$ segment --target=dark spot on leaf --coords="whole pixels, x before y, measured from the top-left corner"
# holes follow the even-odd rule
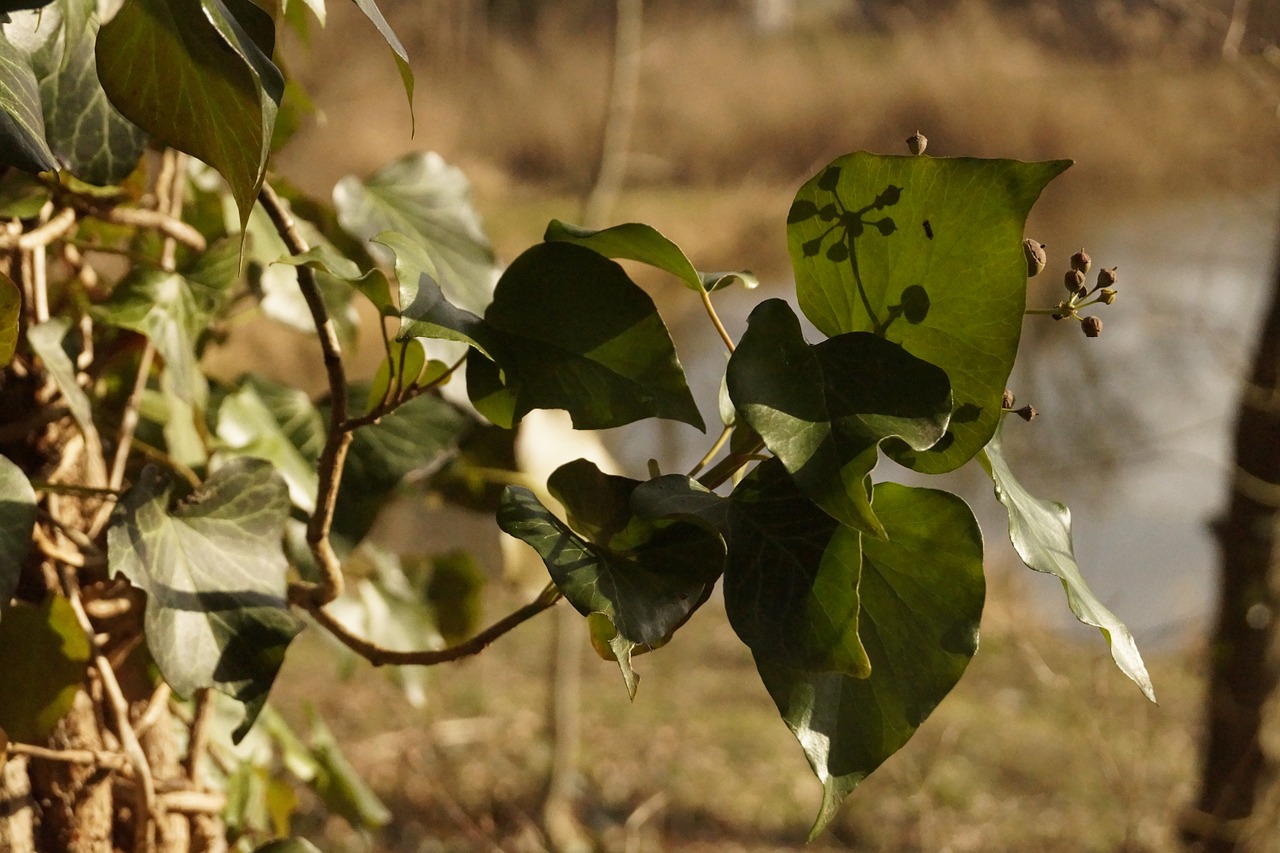
[[[812,257],[817,255],[821,250],[822,238],[817,238],[808,241],[802,245],[802,251],[805,257]]]
[[[877,196],[873,204],[874,209],[879,209],[897,204],[900,199],[902,188],[890,184],[886,189]]]
[[[884,217],[873,224],[877,227],[882,236],[888,236],[894,233],[897,229],[896,224],[892,218],[888,217]]]
[[[836,242],[827,250],[826,257],[830,260],[838,263],[847,260],[849,256],[849,251],[847,246],[842,242]]]
[[[944,452],[954,443],[955,439],[954,433],[948,430],[936,444],[928,449],[932,452]]]
[[[927,291],[921,285],[912,285],[904,289],[901,298],[902,316],[911,324],[918,324],[924,321],[928,314],[931,304]]]
[[[787,216],[787,223],[791,224],[804,221],[816,215],[818,211],[816,204],[810,200],[797,199],[792,205]]]
[[[821,219],[825,221],[833,221],[838,217],[839,213],[835,204],[829,204],[826,205],[818,212]]]
[[[929,221],[927,219],[922,222],[923,229],[925,234],[928,239],[932,240],[934,236],[933,230]]]
[[[959,423],[967,423],[975,421],[981,416],[982,408],[972,403],[965,403],[955,409],[952,414],[951,421]]]
[[[840,176],[842,170],[838,167],[828,167],[819,179],[818,184],[819,188],[826,191],[834,191],[838,183]]]

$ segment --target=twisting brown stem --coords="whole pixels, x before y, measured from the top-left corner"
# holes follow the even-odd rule
[[[347,384],[337,332],[324,304],[313,270],[305,265],[296,268],[299,287],[311,313],[320,342],[330,390],[330,415],[327,439],[319,460],[316,508],[307,526],[307,542],[323,574],[321,582],[313,587],[297,585],[291,589],[291,599],[313,611],[337,598],[344,590],[340,563],[329,541],[338,488],[352,434],[347,426]],[[287,208],[269,184],[264,182],[258,198],[289,250],[294,255],[305,253],[309,247],[298,231]]]
[[[534,601],[518,609],[464,642],[444,649],[399,651],[385,648],[355,635],[322,608],[309,601],[297,602],[307,609],[316,621],[342,643],[375,666],[392,665],[407,665],[430,666],[456,660],[478,654],[499,637],[552,606],[562,597],[555,585],[549,585]]]

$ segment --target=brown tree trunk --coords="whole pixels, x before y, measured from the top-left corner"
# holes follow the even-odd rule
[[[1280,611],[1274,575],[1280,541],[1276,524],[1280,523],[1280,263],[1278,259],[1270,307],[1262,324],[1250,376],[1241,398],[1234,437],[1234,462],[1227,513],[1214,524],[1221,560],[1217,619],[1210,645],[1206,735],[1203,746],[1201,790],[1196,810],[1189,810],[1183,829],[1184,839],[1205,851],[1236,850],[1245,820],[1252,814],[1267,761],[1259,739],[1265,703],[1278,684],[1274,648]]]
[[[65,851],[69,853],[113,853],[113,817],[112,772],[101,768],[58,761],[32,760],[29,765],[32,794],[40,810],[36,847],[40,851]],[[92,699],[82,690],[77,695],[72,710],[57,725],[48,745],[55,750],[105,750]]]

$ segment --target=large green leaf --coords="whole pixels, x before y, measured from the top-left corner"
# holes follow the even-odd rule
[[[399,299],[401,323],[397,338],[402,340],[417,337],[460,341],[488,353],[483,342],[487,338],[484,322],[478,315],[452,304],[444,294],[434,253],[429,243],[411,238],[398,232],[386,232],[375,237],[373,241],[394,251],[396,273],[399,284]]]
[[[841,673],[804,671],[755,652],[758,671],[784,720],[796,736],[825,792],[810,837],[817,836],[835,815],[841,802],[861,781],[906,742],[960,678],[978,646],[978,630],[985,593],[980,529],[964,500],[945,492],[881,483],[875,486],[874,506],[888,533],[887,541],[864,537],[859,633],[870,661],[870,677],[854,678]]]
[[[287,487],[267,461],[238,457],[217,470],[195,493],[175,506],[169,505],[173,488],[154,467],[145,468],[141,481],[126,493],[116,511],[108,536],[108,559],[113,574],[122,574],[147,594],[145,625],[148,647],[166,681],[182,696],[212,686],[245,704],[246,716],[235,737],[243,736],[262,707],[289,643],[304,625],[289,609],[285,596],[287,564],[280,544],[289,510]]]
[[[284,253],[274,263],[291,266],[307,266],[329,277],[340,280],[352,285],[369,299],[382,316],[395,316],[398,312],[387,278],[381,271],[375,268],[364,270],[354,261],[340,253],[337,248],[325,241],[315,244],[306,252],[296,255]],[[293,282],[296,289],[296,277]]]
[[[829,336],[856,331],[872,332],[900,344],[914,356],[948,369],[955,405],[947,436],[926,452],[898,448],[896,458],[919,471],[936,473],[956,468],[975,455],[992,436],[1000,416],[1002,394],[1017,351],[1025,305],[1026,265],[1022,244],[1025,217],[1046,184],[1070,165],[1068,160],[1028,164],[1016,161],[883,156],[860,152],[837,159],[800,189],[788,215],[788,237],[800,306],[817,328]]]
[[[738,281],[750,288],[758,287],[758,279],[749,272],[702,273],[696,270],[683,252],[675,243],[652,227],[641,223],[627,223],[600,230],[591,230],[552,219],[545,232],[543,240],[572,243],[591,249],[608,258],[636,260],[673,274],[692,290],[713,291]]]
[[[18,340],[22,299],[21,291],[15,282],[0,271],[0,368],[8,366],[15,354]]]
[[[945,371],[910,354],[900,346],[867,332],[842,333],[813,347],[806,343],[797,317],[783,300],[773,299],[762,302],[751,314],[747,330],[729,362],[726,379],[729,396],[747,424],[758,433],[786,467],[802,491],[840,523],[882,537],[883,531],[871,510],[868,478],[877,461],[879,443],[896,436],[916,451],[928,448],[943,437],[951,414],[951,390]]]
[[[56,169],[57,162],[47,142],[38,82],[25,53],[14,46],[0,30],[0,164],[11,165],[28,172],[35,173]]]
[[[68,600],[51,594],[41,606],[19,605],[7,610],[0,626],[0,720],[0,726],[12,740],[42,744],[59,720],[70,710],[76,694],[85,680],[86,666],[91,654],[89,643]]]
[[[111,297],[96,310],[99,318],[110,324],[138,332],[151,340],[174,378],[173,389],[180,399],[202,411],[207,404],[208,386],[196,353],[196,339],[205,331],[208,321],[221,303],[218,293],[188,280],[178,273],[138,267],[112,291]]]
[[[0,611],[6,609],[16,588],[31,545],[31,538],[36,516],[35,493],[26,476],[18,466],[6,457],[0,455]]]
[[[102,186],[119,183],[134,170],[146,144],[146,134],[122,116],[110,102],[98,79],[95,56],[95,44],[99,26],[96,3],[92,0],[58,0],[36,15],[22,16],[20,26],[29,26],[43,42],[31,55],[31,62],[39,83],[47,140],[57,159],[79,179]]]
[[[242,225],[247,218],[264,176],[276,112],[283,90],[283,78],[270,59],[273,46],[264,42],[275,29],[267,12],[249,2],[224,3],[220,0],[127,0],[117,15],[101,27],[96,46],[98,77],[111,102],[129,120],[168,145],[191,154],[216,169],[227,181],[238,206]]]
[[[863,679],[870,673],[870,663],[858,635],[861,556],[859,532],[842,525],[805,496],[778,459],[762,462],[733,491],[724,582],[725,607],[733,629],[759,659],[808,672],[839,672]]]
[[[602,628],[593,627],[621,668],[630,695],[634,696],[638,679],[629,662],[633,654],[663,646],[701,603],[723,567],[724,542],[718,534],[684,519],[641,515],[632,499],[641,482],[602,473],[588,460],[579,460],[557,469],[549,484],[582,535],[558,519],[527,489],[510,485],[502,494],[497,523],[505,532],[528,543],[541,556],[558,588],[582,615],[605,620]]]
[[[367,242],[387,231],[399,232],[431,253],[438,282],[449,302],[475,314],[481,314],[491,299],[498,272],[493,252],[471,200],[469,184],[460,170],[447,164],[437,153],[431,152],[409,155],[386,166],[364,182],[352,176],[345,177],[334,187],[333,198],[343,229]]]
[[[1064,504],[1035,498],[1015,479],[1002,454],[1001,430],[997,430],[980,458],[984,469],[992,478],[998,500],[1006,507],[1009,517],[1009,536],[1018,555],[1029,568],[1057,576],[1063,585],[1071,611],[1080,622],[1100,629],[1109,644],[1115,664],[1133,681],[1151,701],[1155,701],[1154,687],[1132,635],[1125,625],[1097,599],[1086,583],[1075,560],[1072,538],[1070,511]]]
[[[496,376],[490,361],[476,355],[468,359],[468,385],[472,398],[480,407],[485,396],[494,393],[494,381],[510,395],[512,422],[536,408],[567,409],[577,429],[598,429],[618,426],[649,417],[667,418],[706,428],[687,385],[672,341],[649,296],[632,281],[618,264],[584,248],[565,243],[543,243],[526,250],[504,272],[485,315],[489,341],[501,375]],[[480,410],[503,426],[511,426],[496,419],[490,406]]]

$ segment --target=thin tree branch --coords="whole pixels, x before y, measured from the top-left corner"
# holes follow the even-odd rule
[[[6,748],[7,755],[20,755],[36,759],[103,768],[119,772],[131,772],[132,766],[128,758],[118,753],[99,750],[75,749],[57,750],[31,744],[10,742]]]
[[[111,223],[154,230],[196,251],[204,251],[208,247],[204,237],[198,230],[179,219],[157,210],[121,206],[106,209],[100,208],[88,208],[87,212],[98,218]]]
[[[9,251],[15,249],[22,251],[29,251],[48,246],[63,236],[74,227],[76,220],[76,210],[69,208],[64,208],[46,222],[31,231],[5,232],[0,234],[0,251]]]
[[[466,641],[444,649],[403,651],[388,649],[355,635],[320,606],[309,599],[294,601],[306,609],[319,624],[346,646],[376,667],[391,665],[433,666],[478,654],[502,635],[556,604],[562,596],[553,584],[547,586],[535,600],[514,611]]]
[[[290,598],[314,613],[341,595],[344,585],[340,562],[329,540],[339,484],[352,434],[347,428],[347,382],[337,332],[325,306],[313,270],[305,265],[296,268],[299,287],[311,313],[321,347],[330,390],[330,414],[327,438],[319,460],[316,508],[307,525],[307,542],[323,575],[319,584],[293,584],[290,590]],[[269,184],[264,182],[258,197],[290,252],[295,255],[305,253],[309,247],[298,231],[285,205]]]

